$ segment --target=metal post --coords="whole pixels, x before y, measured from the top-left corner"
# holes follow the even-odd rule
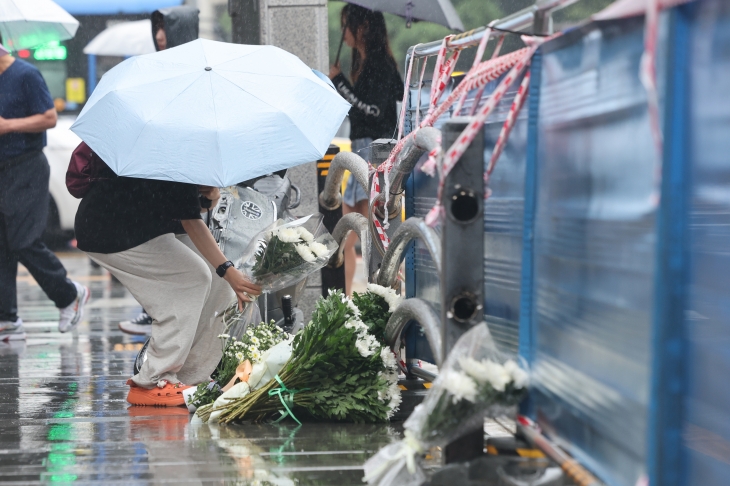
[[[321,270],[321,275],[322,295],[327,295],[328,289],[340,289],[344,291],[345,287],[345,271],[344,264],[338,268],[334,268],[326,267]],[[323,159],[316,162],[318,194],[322,192],[324,188],[326,179],[330,166],[332,160],[340,150],[338,146],[334,145],[330,145]],[[326,229],[332,234],[338,222],[342,217],[342,205],[333,210],[327,209],[320,202],[319,207],[320,213],[324,215],[323,223]]]
[[[96,55],[92,54],[88,54],[88,78],[87,89],[88,91],[87,96],[87,100],[89,96],[90,97],[95,88],[96,84]]]
[[[228,0],[228,12],[231,17],[232,27],[232,42],[238,44],[261,45],[261,28],[259,0]]]
[[[441,201],[445,211],[442,233],[442,268],[441,272],[442,320],[444,327],[443,356],[447,356],[458,339],[469,329],[483,320],[483,296],[484,221],[483,213],[484,185],[483,181],[484,165],[484,138],[478,135],[446,178]],[[463,462],[483,454],[484,442],[484,431],[480,428],[445,446],[444,457],[446,462]],[[444,147],[451,147],[472,118],[457,117],[450,120],[442,128]]]
[[[445,357],[461,335],[483,320],[483,264],[484,240],[483,217],[483,198],[484,194],[483,173],[484,142],[483,137],[476,137],[459,161],[446,178],[441,201],[446,215],[443,222],[442,237],[442,271],[441,280],[442,302],[442,318],[445,327],[444,344]],[[450,120],[443,128],[444,147],[450,147],[466,126],[469,119],[460,117]]]

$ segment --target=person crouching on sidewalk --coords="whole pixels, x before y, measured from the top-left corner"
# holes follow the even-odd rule
[[[222,355],[218,335],[223,331],[221,319],[215,317],[237,297],[240,306],[261,294],[261,288],[248,281],[223,255],[201,217],[199,190],[212,200],[220,197],[217,189],[176,182],[119,177],[106,167],[105,172],[81,201],[75,221],[78,248],[116,277],[144,307],[154,319],[146,360],[138,373],[127,382],[130,387],[127,401],[133,405],[184,406],[183,389],[209,380]],[[174,233],[180,222],[187,234],[176,238]]]

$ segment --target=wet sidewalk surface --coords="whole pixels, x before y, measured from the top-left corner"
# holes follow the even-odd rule
[[[71,277],[91,287],[91,296],[84,319],[73,334],[60,334],[57,329],[58,312],[29,275],[21,268],[18,279],[20,315],[26,323],[27,341],[0,344],[0,484],[132,484],[321,485],[362,485],[362,463],[382,446],[400,437],[400,425],[313,424],[245,425],[214,426],[190,424],[190,416],[185,408],[130,407],[125,400],[134,359],[145,338],[127,335],[118,330],[117,322],[137,316],[141,308],[121,284],[112,281],[106,271],[92,268],[87,258],[78,252],[61,255]]]

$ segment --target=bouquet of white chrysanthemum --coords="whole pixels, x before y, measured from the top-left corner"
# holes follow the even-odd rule
[[[422,456],[430,447],[444,446],[467,433],[483,427],[485,417],[491,417],[516,414],[516,406],[526,395],[529,379],[526,370],[516,360],[497,351],[486,324],[482,323],[464,334],[454,346],[423,403],[419,404],[405,423],[405,439],[382,449],[365,463],[365,480],[370,484],[376,484],[380,486],[421,484],[426,477],[419,464]]]
[[[385,300],[378,295],[368,292],[360,295],[357,301],[368,308],[362,310],[339,290],[318,301],[310,323],[294,337],[289,359],[278,368],[273,379],[251,383],[245,394],[209,408],[197,411],[200,419],[227,422],[238,420],[261,420],[281,415],[302,418],[359,422],[375,422],[388,420],[400,405],[401,397],[397,381],[397,363],[391,349],[369,331],[375,325],[372,320],[386,320],[390,313]]]
[[[194,390],[185,394],[188,407],[192,410],[213,402],[222,394],[222,390],[236,375],[236,370],[240,364],[247,360],[254,364],[259,362],[264,352],[279,343],[289,338],[289,334],[282,331],[273,321],[266,323],[261,323],[255,327],[251,326],[240,338],[226,334],[218,335],[222,342],[223,350],[222,358],[212,375],[213,381],[199,384]]]
[[[292,285],[325,266],[330,258],[337,249],[337,244],[323,225],[323,215],[317,214],[286,223],[282,219],[276,222],[257,235],[250,243],[238,266],[252,281],[262,286],[265,292],[278,290]]]

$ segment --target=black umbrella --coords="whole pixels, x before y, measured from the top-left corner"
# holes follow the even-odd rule
[[[449,0],[345,0],[346,2],[358,5],[371,10],[394,14],[405,18],[408,28],[412,21],[427,21],[442,25],[452,30],[463,31],[464,27],[454,7]],[[340,55],[344,39],[344,31],[338,49],[335,64],[339,62]]]

